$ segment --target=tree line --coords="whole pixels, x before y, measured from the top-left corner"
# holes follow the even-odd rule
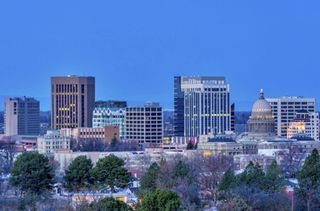
[[[314,149],[310,155],[306,159],[301,169],[294,173],[299,184],[294,188],[294,194],[290,197],[285,191],[286,181],[282,171],[274,160],[264,173],[260,165],[250,162],[242,173],[235,175],[232,169],[228,169],[224,174],[218,186],[219,201],[221,201],[220,210],[302,210],[320,210],[320,157],[317,149]]]
[[[141,179],[138,195],[141,201],[133,207],[112,198],[105,198],[82,207],[78,207],[78,210],[102,210],[119,208],[119,210],[199,210],[205,207],[216,206],[221,210],[288,210],[294,208],[294,210],[320,210],[320,157],[316,148],[306,159],[303,166],[295,174],[299,184],[294,190],[294,196],[289,197],[285,192],[286,181],[282,170],[274,160],[265,171],[256,163],[250,162],[242,173],[234,173],[232,156],[211,156],[207,157],[197,154],[188,158],[180,156],[164,159],[157,163],[155,162],[150,165]],[[94,167],[92,161],[84,156],[80,156],[72,161],[65,173],[63,186],[69,191],[74,192],[97,191],[108,187],[112,192],[116,192],[117,188],[129,187],[132,181],[132,176],[125,167],[124,161],[113,154],[98,160]],[[50,199],[52,190],[56,181],[53,163],[46,157],[35,152],[28,152],[20,155],[14,163],[10,171],[10,184],[16,187],[17,194],[20,198],[18,208],[22,210],[31,207],[36,207],[36,202]]]

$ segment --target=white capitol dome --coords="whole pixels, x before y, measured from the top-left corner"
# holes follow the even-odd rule
[[[266,101],[264,97],[264,93],[262,89],[260,92],[260,96],[258,100],[253,104],[251,118],[266,119],[274,118],[272,116],[272,110],[270,104]]]
[[[259,137],[269,137],[274,135],[275,123],[272,113],[272,110],[270,105],[265,99],[263,90],[260,90],[260,95],[256,102],[253,104],[252,111],[251,115],[248,121],[248,131],[250,136]]]

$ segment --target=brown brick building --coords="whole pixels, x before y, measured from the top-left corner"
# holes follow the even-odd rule
[[[51,80],[52,107],[51,116],[51,124],[52,128],[56,129],[67,128],[88,127],[92,127],[92,116],[95,105],[95,77],[69,76],[60,76],[58,77],[52,77]]]
[[[120,139],[119,134],[119,127],[117,126],[103,126],[105,127],[93,128],[86,127],[80,128],[66,129],[62,129],[61,128],[60,133],[65,136],[71,137],[77,141],[84,141],[88,140],[91,141],[96,140],[100,140],[106,142],[110,142],[115,138],[116,138],[118,142]]]

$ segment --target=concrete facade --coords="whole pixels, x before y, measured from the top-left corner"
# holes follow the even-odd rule
[[[70,145],[71,141],[69,137],[65,136],[63,136],[58,132],[60,131],[51,130],[53,131],[47,131],[47,134],[46,134],[42,136],[38,137],[37,142],[37,148],[39,153],[46,154],[53,153],[57,151],[66,150],[70,150]]]
[[[88,127],[92,127],[92,117],[95,104],[95,77],[68,76],[64,77],[51,77],[51,83],[52,105],[51,124],[52,128],[57,129],[65,128]]]
[[[286,97],[272,98],[265,99],[269,102],[272,109],[272,113],[276,123],[275,126],[276,135],[279,136],[283,137],[287,137],[287,130],[291,121],[295,118],[296,112],[299,111],[303,110],[309,112],[315,112],[316,110],[316,102],[315,98],[310,98],[296,97],[294,96],[290,97],[284,96]]]
[[[20,135],[39,135],[40,131],[40,105],[39,101],[38,101],[33,98],[23,97],[19,98],[9,98],[5,99],[4,124],[5,122],[5,135],[9,136]]]
[[[162,107],[160,107],[158,103],[146,103],[145,106],[137,107],[130,107],[126,109],[125,126],[125,139],[129,141],[133,141],[138,142],[142,146],[146,147],[150,147],[159,146],[163,141],[163,118]]]

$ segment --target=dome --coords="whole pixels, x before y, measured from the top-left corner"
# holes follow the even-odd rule
[[[255,135],[264,136],[274,136],[275,122],[272,114],[272,110],[270,104],[265,100],[263,90],[261,90],[259,99],[253,104],[252,111],[251,115],[247,123],[248,123],[249,134],[252,135],[257,136]]]
[[[266,101],[264,97],[264,93],[262,89],[260,92],[260,96],[258,100],[253,104],[251,117],[254,118],[268,119],[273,118],[272,115],[272,110],[270,104]]]

